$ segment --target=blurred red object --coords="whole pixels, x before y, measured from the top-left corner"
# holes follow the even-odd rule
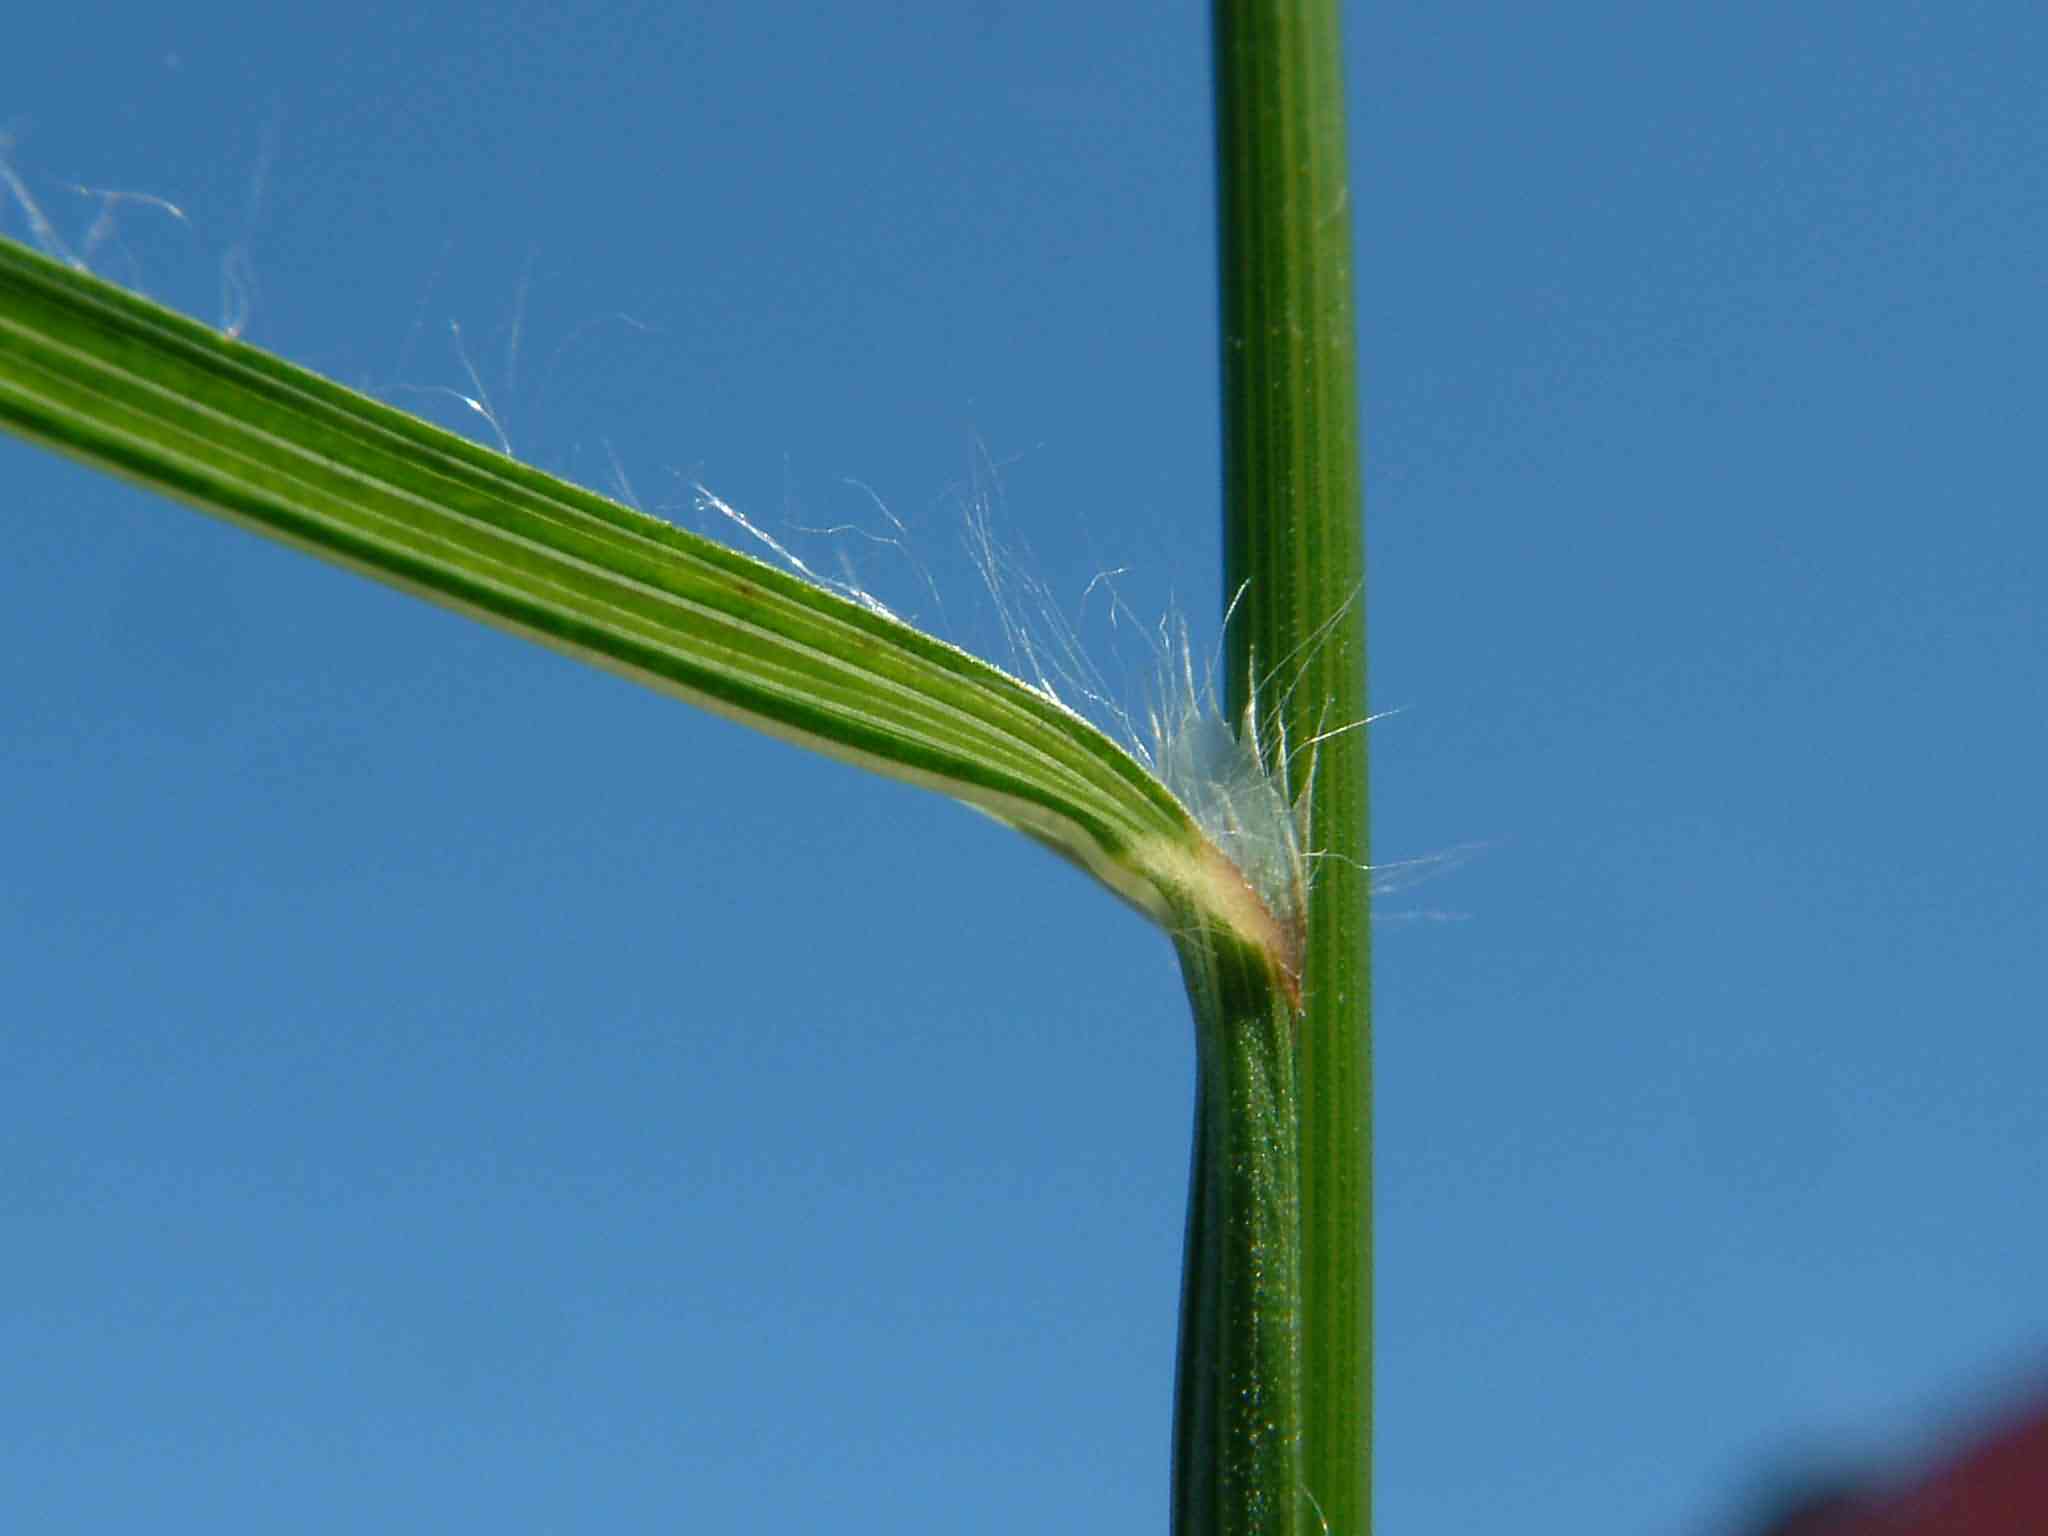
[[[1905,1488],[1888,1492],[1853,1490],[1811,1498],[1771,1523],[1762,1536],[2048,1536],[2048,1402],[1971,1445],[1965,1451]]]

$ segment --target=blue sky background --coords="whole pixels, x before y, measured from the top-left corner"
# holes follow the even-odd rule
[[[951,804],[809,757],[5,441],[0,574],[0,1527],[19,1531],[1160,1530],[1190,1090],[1190,1036],[1167,945],[1066,865]],[[1378,857],[1484,850],[1391,900],[1378,930],[1379,1516],[1385,1532],[1706,1533],[1781,1474],[1905,1463],[2039,1380],[2048,1361],[2048,995],[2040,399],[2048,341],[2048,20],[2030,3],[1617,6],[1358,5],[1350,15],[1374,671]],[[1214,631],[1218,552],[1206,31],[1187,6],[353,5],[305,13],[200,4],[42,7],[9,19],[0,94],[12,166],[78,250],[101,187],[172,200],[185,223],[125,201],[93,265],[214,320],[226,271],[245,276],[251,340],[469,430],[467,356],[518,453],[695,525],[693,475],[775,530],[901,516],[917,559],[844,533],[805,544],[967,644],[1000,638],[959,542],[961,495],[979,491],[1121,687],[1143,686],[1145,649],[1081,594],[1111,568],[1132,611]]]

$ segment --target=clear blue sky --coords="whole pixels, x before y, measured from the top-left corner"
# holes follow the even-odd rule
[[[0,569],[0,1528],[16,1531],[1161,1530],[1191,1062],[1168,947],[1069,868],[970,813],[749,734],[4,441]],[[1358,5],[1350,16],[1374,653],[1378,856],[1484,850],[1391,901],[1378,929],[1380,1518],[1385,1532],[1706,1533],[1777,1472],[1912,1454],[2048,1367],[2048,958],[2042,382],[2048,363],[2048,24],[2033,3],[1628,6]],[[807,544],[969,643],[995,630],[958,547],[958,488],[999,487],[999,522],[1116,674],[1131,636],[1080,599],[1105,568],[1143,615],[1176,603],[1211,634],[1218,577],[1206,35],[1189,6],[444,5],[238,6],[38,6],[8,20],[0,108],[18,175],[80,249],[96,207],[74,184],[170,199],[186,223],[122,202],[98,269],[219,319],[223,270],[245,274],[253,341],[458,426],[473,364],[519,454],[694,522],[693,475],[774,529],[875,520],[861,482],[910,526],[917,564],[846,533]]]

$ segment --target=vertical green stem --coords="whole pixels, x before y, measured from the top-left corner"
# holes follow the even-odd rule
[[[1334,1536],[1367,1536],[1371,1512],[1371,1174],[1366,749],[1361,723],[1365,717],[1362,497],[1339,7],[1335,0],[1215,0],[1213,8],[1218,159],[1227,597],[1237,600],[1227,641],[1232,718],[1256,697],[1267,739],[1284,726],[1294,789],[1310,791],[1312,868],[1296,1053],[1300,1112],[1304,1486]]]

